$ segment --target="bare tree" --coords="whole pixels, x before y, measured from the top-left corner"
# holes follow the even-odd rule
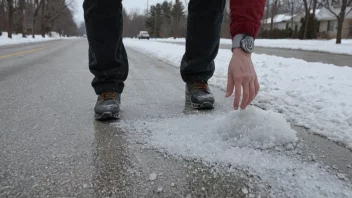
[[[32,24],[32,38],[35,38],[36,26],[36,21],[39,11],[39,9],[43,6],[44,8],[44,0],[34,0],[33,7],[34,11],[33,9]]]
[[[303,0],[304,4],[305,12],[305,21],[304,34],[303,39],[306,39],[307,38],[308,26],[309,22],[307,21],[309,21],[310,11],[310,6],[309,8],[308,3],[307,1],[309,0]]]
[[[12,34],[13,28],[12,30],[13,20],[13,12],[14,14],[13,0],[7,0],[8,10],[7,9],[8,15],[8,38],[12,38]]]
[[[26,0],[19,0],[19,4],[20,18],[21,27],[22,37],[24,38],[27,36],[25,35],[26,29]]]
[[[4,15],[6,15],[5,10],[5,0],[1,0],[0,3],[0,18],[4,20],[0,21],[0,37],[2,34],[3,28],[6,27],[5,22],[7,21],[7,17]]]
[[[313,5],[312,14],[313,20],[314,18],[316,13],[316,9],[318,0],[312,0]]]
[[[267,0],[266,3],[265,9],[265,13],[264,20],[262,20],[262,22],[263,24],[261,25],[266,24],[268,23],[270,8],[270,0]]]
[[[6,28],[8,32],[8,37],[12,39],[13,34],[22,33],[22,37],[26,37],[27,27],[28,21],[32,21],[32,35],[35,39],[35,35],[39,33],[36,29],[40,30],[40,34],[44,37],[46,33],[53,29],[56,23],[60,23],[63,27],[65,23],[67,27],[64,28],[66,32],[70,32],[70,35],[77,34],[77,26],[73,20],[72,10],[68,6],[75,0],[0,0],[0,32]],[[39,23],[37,23],[38,17],[39,19]]]
[[[274,20],[274,19],[277,14],[280,7],[280,5],[281,5],[279,0],[268,0],[270,4],[271,1],[271,5],[269,4],[271,8],[270,9],[271,12],[270,21],[271,19],[270,24],[270,35],[271,37],[273,28]]]
[[[299,12],[301,10],[302,6],[301,0],[285,0],[285,4],[287,8],[287,10],[290,14],[291,18],[290,24],[291,22],[291,28],[294,29],[294,18],[295,14]],[[294,35],[294,32],[293,33]]]
[[[73,4],[74,0],[46,0],[47,4],[45,10],[45,19],[44,24],[42,24],[43,29],[42,30],[42,34],[43,34],[56,28],[60,30],[59,34],[71,35],[75,34],[74,31],[77,31],[78,26],[74,23],[73,18],[72,12],[70,8],[71,5]]]
[[[352,10],[352,8],[349,8],[347,11],[347,7],[352,5],[352,0],[341,0],[341,7],[340,12],[339,14],[335,13],[331,7],[334,2],[335,4],[335,1],[327,0],[321,0],[323,1],[319,2],[321,6],[322,5],[324,7],[337,18],[338,23],[336,40],[336,44],[341,44],[342,36],[342,31],[343,25],[345,18]]]
[[[40,17],[41,21],[41,35],[44,39],[45,37],[45,8],[47,5],[47,0],[40,0],[42,1],[41,12],[41,19]]]
[[[139,32],[140,31],[146,30],[145,24],[146,16],[148,15],[142,15],[137,11],[139,10],[132,9],[128,14],[126,10],[123,10],[123,16],[124,20],[123,27],[123,36],[126,37],[135,37]]]

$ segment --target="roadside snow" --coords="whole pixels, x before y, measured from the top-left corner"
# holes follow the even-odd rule
[[[0,35],[0,46],[5,45],[9,45],[25,43],[29,43],[46,41],[53,40],[63,39],[72,38],[77,38],[75,37],[60,37],[58,34],[54,33],[53,32],[52,37],[48,37],[47,34],[45,38],[44,38],[40,35],[36,35],[35,39],[33,39],[31,35],[28,35],[27,38],[23,38],[22,35],[23,34],[14,34],[12,35],[12,39],[9,39],[8,36],[7,32],[3,32],[2,35],[1,37]]]
[[[338,67],[333,65],[318,63],[308,63],[302,60],[284,58],[273,56],[253,54],[253,61],[256,68],[261,87],[260,92],[253,104],[262,108],[275,111],[283,114],[288,121],[296,125],[307,127],[312,131],[327,137],[328,139],[342,143],[352,149],[352,127],[351,123],[352,111],[352,68],[346,67]],[[130,39],[124,39],[126,45],[147,54],[155,57],[174,66],[179,67],[184,51],[183,46],[152,41],[142,41]],[[227,69],[231,54],[228,50],[220,50],[215,62],[217,67],[214,76],[209,83],[225,90],[227,82]]]
[[[339,45],[335,44],[336,39],[328,40],[308,40],[288,39],[256,39],[255,44],[256,46],[274,48],[280,48],[300,50],[311,51],[324,52],[340,54],[345,54],[352,55],[352,39],[346,39],[342,40],[342,44]],[[156,39],[157,41],[166,42],[177,42],[184,43],[186,39],[182,38],[177,39],[169,38],[167,39]],[[230,44],[233,42],[229,39],[221,39],[221,44]]]
[[[207,165],[219,164],[229,167],[229,171],[248,171],[251,175],[258,176],[259,181],[255,181],[256,189],[261,194],[269,191],[270,197],[352,197],[352,187],[315,163],[301,161],[296,153],[300,151],[296,146],[297,141],[296,132],[290,128],[290,124],[280,114],[269,111],[264,111],[258,108],[251,107],[247,110],[227,113],[217,115],[203,114],[161,119],[154,119],[143,121],[122,121],[116,124],[118,128],[126,130],[133,140],[174,156],[189,160],[196,159]]]

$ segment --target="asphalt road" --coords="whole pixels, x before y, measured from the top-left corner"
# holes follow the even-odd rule
[[[310,51],[294,50],[290,49],[272,48],[259,47],[255,47],[255,52],[253,53],[260,54],[272,55],[287,58],[293,58],[302,59],[308,62],[317,62],[337,65],[338,66],[347,66],[352,67],[351,63],[352,57],[352,55],[347,55],[335,54],[319,52]],[[221,44],[220,47],[222,49],[231,49],[231,45],[227,44]],[[185,43],[166,42],[169,43],[183,45]]]
[[[225,167],[217,169],[219,177],[214,177],[213,170],[197,162],[172,158],[153,150],[147,149],[133,141],[126,131],[116,127],[113,122],[98,122],[94,120],[93,109],[96,97],[90,85],[92,77],[87,67],[87,44],[85,40],[77,39],[22,45],[0,47],[0,193],[0,197],[135,197],[246,197],[240,188],[248,186],[250,177],[245,173],[228,173]],[[174,117],[190,114],[208,113],[225,111],[232,105],[227,102],[218,102],[214,111],[201,112],[190,109],[184,102],[184,85],[180,78],[178,69],[146,56],[128,48],[130,64],[130,73],[122,99],[122,120],[142,120],[147,118]],[[339,167],[338,171],[346,174],[348,178],[352,179],[351,169],[346,168],[347,164],[352,164],[352,152],[321,137],[309,134],[305,129],[295,127],[305,141],[302,158],[307,159],[313,152],[317,156],[316,160],[322,164]],[[222,101],[224,93],[216,88],[212,88],[217,101]],[[162,173],[155,182],[147,181],[151,173]],[[156,192],[159,187],[163,187],[163,192]],[[170,183],[176,183],[173,188]]]

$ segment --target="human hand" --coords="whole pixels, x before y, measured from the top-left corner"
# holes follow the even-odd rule
[[[226,97],[230,97],[235,89],[234,108],[236,110],[238,110],[240,101],[241,93],[241,89],[243,86],[243,94],[241,106],[240,105],[241,109],[245,109],[254,99],[258,93],[260,88],[256,72],[251,59],[251,54],[244,52],[241,48],[237,48],[233,50],[233,54],[229,65],[228,72],[228,77]]]

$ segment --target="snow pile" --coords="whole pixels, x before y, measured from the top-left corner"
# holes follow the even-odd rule
[[[293,146],[290,147],[284,146],[297,141],[296,133],[290,128],[288,123],[279,115],[273,112],[268,112],[255,108],[251,108],[245,112],[234,112],[227,114],[212,115],[204,114],[162,119],[155,119],[144,121],[122,121],[116,124],[119,129],[125,129],[131,137],[132,140],[140,143],[144,143],[147,147],[179,157],[190,160],[194,159],[202,161],[206,165],[220,164],[230,167],[229,171],[247,171],[261,179],[257,183],[259,192],[269,192],[274,197],[352,197],[352,187],[345,184],[334,175],[330,174],[325,170],[320,168],[318,164],[303,162],[295,157],[299,149],[285,151],[285,149],[293,149]],[[264,150],[255,148],[267,148],[275,146],[282,149],[270,149]],[[271,188],[266,188],[268,184]]]
[[[291,58],[291,59],[265,55],[259,55],[253,54],[253,61],[256,68],[261,88],[260,92],[254,102],[259,107],[282,113],[287,120],[294,124],[306,127],[312,131],[327,137],[331,140],[345,144],[347,147],[352,148],[352,129],[351,125],[352,109],[352,69],[348,67],[339,67],[332,65],[320,63],[308,63],[305,61]],[[185,50],[183,46],[152,41],[142,41],[130,39],[124,39],[126,45],[142,52],[145,54],[153,56],[169,64],[179,67],[181,59]],[[225,90],[227,82],[227,68],[232,54],[227,50],[220,50],[216,60],[216,71],[213,77],[209,83]]]
[[[207,124],[211,133],[219,133],[225,142],[226,140],[231,145],[238,147],[249,147],[261,149],[267,149],[279,146],[286,145],[287,148],[292,148],[291,143],[297,142],[296,132],[291,128],[289,123],[284,119],[282,115],[269,111],[264,111],[259,109],[249,108],[245,111],[235,112],[230,113],[227,117],[215,117],[213,121]],[[203,124],[196,121],[195,126],[200,126]],[[190,126],[195,121],[191,121]]]
[[[245,148],[266,149],[284,147],[287,149],[292,149],[292,147],[298,140],[296,133],[290,126],[290,125],[280,114],[255,108],[248,108],[248,110],[228,113],[223,115],[198,115],[181,118],[175,118],[170,120],[151,122],[145,126],[154,133],[150,140],[150,142],[155,146],[161,148],[166,146],[164,141],[160,141],[164,139],[164,138],[169,139],[179,140],[179,142],[175,142],[174,146],[178,147],[180,142],[188,146],[182,148],[184,152],[202,149],[203,139],[196,140],[198,135],[205,136],[209,136],[209,134],[219,141],[224,143],[230,147]],[[191,134],[187,132],[192,131]]]
[[[23,34],[14,34],[12,35],[12,39],[9,39],[8,36],[7,32],[3,32],[2,35],[1,37],[0,35],[0,46],[4,45],[8,45],[25,43],[29,43],[46,41],[53,40],[63,39],[72,38],[78,38],[76,37],[60,37],[57,33],[53,32],[52,33],[52,37],[48,37],[48,35],[44,38],[40,35],[36,35],[35,39],[32,38],[32,35],[27,35],[27,38],[23,38],[22,35]]]
[[[255,45],[261,47],[280,48],[300,50],[311,51],[324,52],[340,54],[345,54],[352,55],[352,39],[343,39],[340,45],[335,44],[336,40],[335,39],[329,40],[308,40],[288,39],[256,39]],[[171,38],[166,39],[157,39],[157,41],[166,42],[175,42],[184,43],[186,39],[182,38],[175,39]],[[221,39],[221,44],[232,44],[232,41],[229,39]]]

